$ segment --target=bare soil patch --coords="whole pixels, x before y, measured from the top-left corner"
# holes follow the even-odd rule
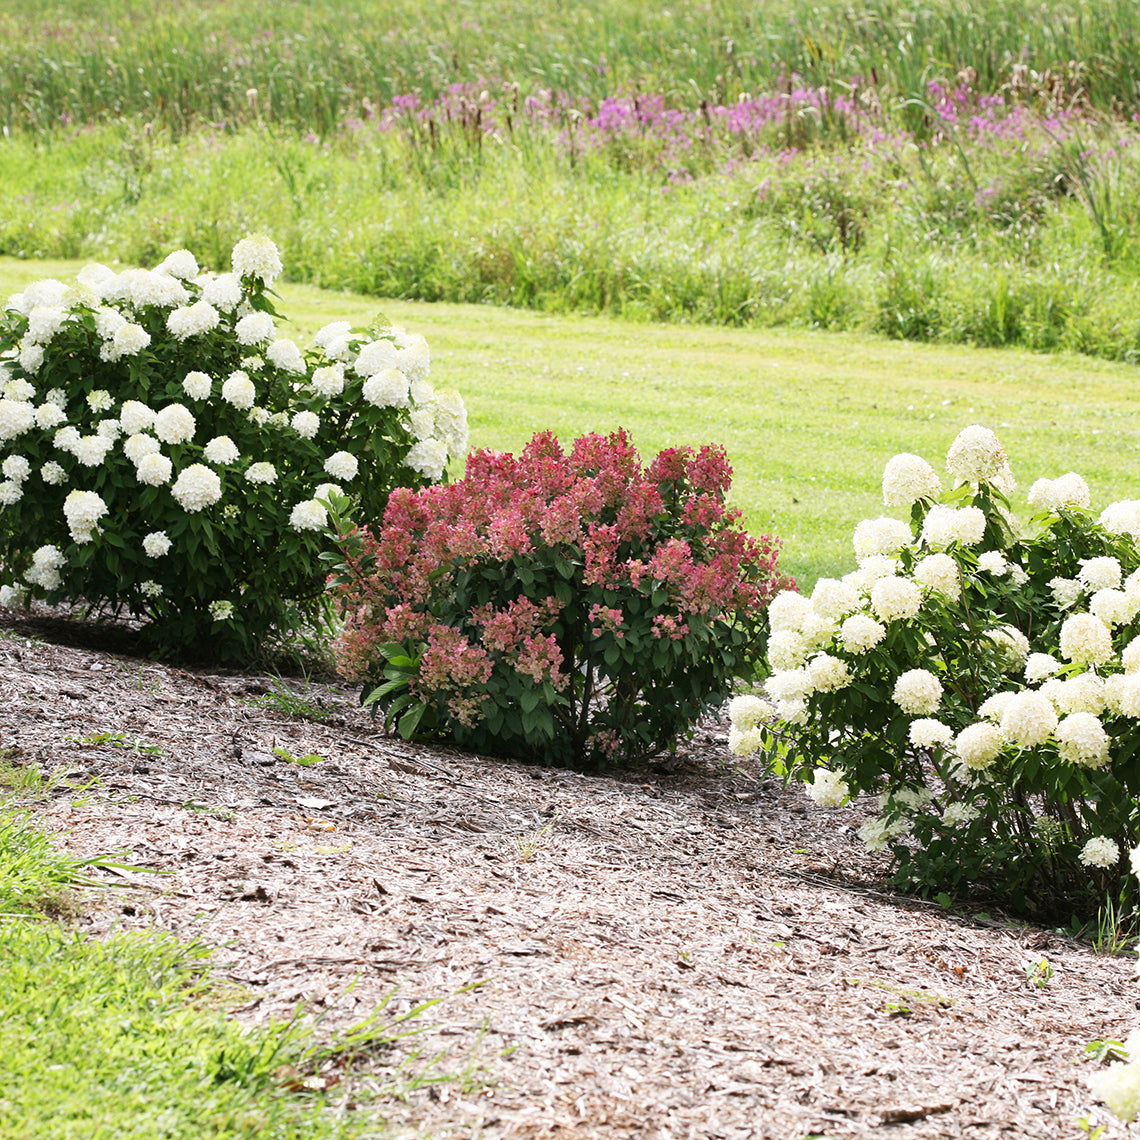
[[[728,766],[725,725],[710,719],[681,756],[643,770],[599,777],[487,759],[451,749],[411,745],[379,733],[343,686],[292,680],[292,691],[329,711],[320,723],[260,705],[278,683],[262,676],[180,668],[132,657],[76,626],[0,611],[0,746],[87,791],[58,787],[42,814],[61,845],[80,855],[126,851],[134,864],[166,874],[107,873],[114,885],[79,921],[85,930],[162,929],[214,945],[219,973],[245,989],[242,1019],[281,1018],[301,1002],[333,1027],[357,1022],[398,986],[391,1010],[444,996],[431,1015],[436,1030],[417,1042],[453,1071],[475,1058],[488,1082],[473,1092],[445,1083],[388,1106],[393,1130],[441,1137],[642,1138],[657,1140],[891,1136],[917,1138],[1082,1136],[1078,1117],[1108,1124],[1105,1137],[1140,1134],[1111,1120],[1084,1087],[1094,1063],[1080,1054],[1090,1039],[1125,1036],[1140,1019],[1134,958],[1108,957],[1050,931],[961,916],[881,890],[881,867],[854,835],[868,805],[825,811],[747,766]],[[1027,964],[1045,958],[1053,974],[1044,987],[1027,978]],[[325,758],[310,767],[288,762],[273,750]]]

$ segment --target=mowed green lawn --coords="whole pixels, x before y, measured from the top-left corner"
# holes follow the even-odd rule
[[[284,332],[302,343],[323,324],[340,318],[367,325],[379,310],[396,323],[425,335],[431,346],[435,384],[460,390],[469,408],[472,446],[516,450],[538,430],[551,429],[567,442],[581,432],[627,429],[646,458],[665,445],[713,443],[725,445],[735,470],[733,497],[754,531],[775,533],[785,541],[784,566],[806,589],[821,575],[838,575],[853,567],[850,532],[859,519],[884,513],[878,485],[885,462],[899,450],[921,454],[941,470],[945,450],[960,428],[978,422],[997,430],[1009,453],[1020,485],[1014,502],[1025,508],[1024,494],[1033,480],[1078,470],[1090,483],[1095,511],[1114,499],[1140,497],[1137,457],[1137,368],[1084,358],[907,344],[863,336],[794,330],[762,331],[638,324],[607,318],[576,318],[478,306],[395,302],[282,284],[280,309],[293,320]],[[72,280],[81,262],[25,262],[0,258],[0,298],[43,276]]]

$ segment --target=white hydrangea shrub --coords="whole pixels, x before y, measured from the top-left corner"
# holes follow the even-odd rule
[[[1029,526],[1017,522],[1010,498],[1016,488],[1008,454],[995,433],[976,424],[963,430],[948,449],[945,483],[923,458],[906,453],[889,460],[883,475],[883,501],[906,511],[908,518],[879,517],[859,523],[853,536],[857,567],[840,579],[820,579],[810,598],[786,591],[770,603],[765,716],[750,706],[733,706],[730,749],[743,756],[782,740],[791,759],[776,762],[788,778],[800,778],[817,805],[837,805],[868,791],[881,793],[880,811],[859,830],[870,849],[890,856],[898,885],[932,892],[989,889],[1005,904],[1037,917],[1094,916],[1110,893],[1117,907],[1137,907],[1137,890],[1117,855],[1136,843],[1133,807],[1140,794],[1140,500],[1114,503],[1094,515],[1087,484],[1076,472],[1034,482],[1028,492]]]
[[[363,331],[339,320],[323,327],[308,346],[283,336],[267,291],[284,271],[277,245],[262,234],[237,243],[227,273],[205,272],[189,250],[173,251],[155,270],[87,266],[74,284],[38,282],[9,298],[0,313],[0,583],[8,603],[72,597],[149,617],[154,638],[175,645],[196,643],[236,655],[250,652],[265,633],[329,612],[322,599],[326,568],[319,558],[338,510],[364,521],[379,517],[391,489],[439,481],[467,449],[467,415],[460,396],[431,386],[429,348],[421,336],[382,325]]]

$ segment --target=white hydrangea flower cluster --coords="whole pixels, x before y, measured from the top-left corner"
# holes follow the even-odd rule
[[[274,484],[277,480],[277,472],[275,467],[272,463],[262,461],[251,464],[245,473],[245,479],[251,483],[264,484]]]
[[[28,591],[22,585],[0,585],[0,607],[11,608],[18,608],[24,605],[28,597]]]
[[[1012,694],[1001,715],[1000,730],[1005,740],[1025,748],[1031,748],[1044,743],[1058,726],[1058,715],[1052,701],[1039,691],[1030,689]]]
[[[895,683],[892,694],[892,701],[906,713],[917,716],[924,716],[935,712],[941,703],[943,694],[943,686],[936,676],[927,669],[912,669],[899,676]]]
[[[190,280],[198,276],[199,270],[197,260],[191,252],[185,249],[179,249],[171,253],[154,269],[157,274],[164,274],[184,280]],[[94,267],[97,271],[100,267]]]
[[[912,544],[913,537],[909,526],[899,520],[885,517],[872,520],[864,520],[856,526],[853,538],[856,557],[861,561],[868,556],[873,555],[889,556],[898,554],[902,549]]]
[[[151,558],[161,557],[168,553],[172,544],[165,531],[147,533],[142,542],[144,553]]]
[[[58,463],[53,460],[47,462],[40,467],[40,475],[44,483],[48,485],[59,485],[65,483],[68,477],[66,470]]]
[[[161,445],[155,437],[144,432],[140,432],[128,437],[122,444],[122,449],[127,458],[137,466],[144,457],[159,453],[161,449]]]
[[[819,767],[814,770],[812,782],[805,784],[805,791],[816,804],[823,807],[840,807],[846,802],[850,793],[848,784],[837,774],[824,767]]]
[[[151,344],[150,334],[139,324],[125,321],[115,328],[111,336],[103,341],[100,351],[100,358],[107,362],[116,362],[126,357],[138,355]]]
[[[1002,577],[1010,572],[1010,565],[1003,551],[985,551],[978,556],[977,564],[979,571],[987,572],[996,577]]]
[[[58,426],[66,420],[66,416],[62,409],[55,403],[48,401],[37,406],[34,415],[36,427],[45,430]]]
[[[192,370],[183,379],[182,386],[188,397],[197,400],[206,400],[211,396],[213,381],[209,375],[200,371]]]
[[[910,725],[908,735],[910,742],[918,747],[930,749],[935,747],[947,748],[952,744],[954,736],[952,728],[937,719],[931,718],[920,718],[912,721]]]
[[[305,410],[295,414],[290,422],[293,429],[301,438],[310,439],[315,437],[320,427],[320,418],[313,412]]]
[[[1076,578],[1087,592],[1092,593],[1105,589],[1115,589],[1121,587],[1123,574],[1119,559],[1109,556],[1081,559],[1081,567]]]
[[[183,405],[175,403],[166,406],[156,413],[153,431],[160,441],[173,445],[187,442],[193,438],[196,428],[196,422],[192,413]]]
[[[264,312],[251,312],[241,317],[234,326],[235,339],[243,346],[251,346],[271,341],[276,338],[276,326],[272,316]]]
[[[36,422],[36,410],[30,401],[18,400],[6,395],[0,398],[0,443],[16,438],[32,428]]]
[[[441,479],[446,468],[448,453],[447,441],[442,439],[428,439],[419,441],[410,448],[404,464],[433,482]]]
[[[255,386],[246,372],[242,370],[234,370],[223,383],[221,391],[222,398],[236,408],[243,410],[248,410],[254,406],[257,394]]]
[[[31,464],[25,457],[13,454],[4,459],[0,467],[0,472],[10,481],[21,483],[28,478],[31,473]]]
[[[241,456],[240,451],[229,436],[224,435],[215,437],[206,444],[203,450],[203,455],[208,463],[216,465],[231,465],[237,462]]]
[[[936,472],[923,458],[907,453],[902,453],[893,457],[885,467],[882,479],[883,503],[887,506],[909,507],[920,499],[935,499],[943,492],[941,482]]]
[[[359,469],[359,463],[356,457],[345,451],[337,451],[327,458],[323,466],[324,471],[335,478],[347,482],[355,478]]]
[[[389,407],[406,408],[410,406],[410,384],[405,374],[393,366],[369,375],[362,388],[362,394],[368,402],[380,408]],[[391,342],[377,342],[370,347]]]
[[[845,617],[860,608],[861,600],[859,592],[851,583],[829,578],[820,578],[816,583],[811,596],[811,604],[813,611],[825,619],[836,621]]]
[[[729,703],[730,728],[728,746],[730,751],[736,756],[748,756],[761,747],[763,739],[763,723],[771,716],[772,708],[754,693],[734,697]]]
[[[1091,712],[1078,711],[1065,716],[1055,728],[1058,751],[1063,758],[1075,764],[1091,768],[1101,768],[1110,761],[1110,739],[1100,719]]]
[[[1140,538],[1140,500],[1126,500],[1109,504],[1102,512],[1098,519],[1099,524],[1111,532],[1117,534],[1128,535],[1134,538]]]
[[[221,480],[210,468],[202,464],[191,464],[180,472],[171,490],[172,494],[181,507],[189,513],[196,513],[215,503],[221,498],[222,492]]]
[[[1140,594],[1112,588],[1104,588],[1096,591],[1090,598],[1088,604],[1090,613],[1097,617],[1110,629],[1116,626],[1130,624],[1140,610]]]
[[[327,512],[324,506],[315,498],[304,500],[293,506],[290,515],[290,524],[296,531],[313,531],[322,529],[327,524]]]
[[[924,556],[916,564],[913,571],[914,579],[928,592],[939,594],[948,599],[955,600],[961,596],[961,579],[957,562],[946,553],[935,553]]]
[[[1007,672],[1019,671],[1025,666],[1030,650],[1029,640],[1022,632],[1009,624],[986,631],[984,636],[998,651],[1000,657],[1003,661]]]
[[[456,392],[436,392],[428,380],[431,359],[425,339],[397,328],[372,340],[353,333],[347,322],[334,322],[320,329],[313,342],[329,362],[313,371],[309,389],[319,396],[332,397],[344,390],[348,370],[362,380],[361,397],[373,407],[404,410],[409,430],[416,440],[405,457],[404,464],[433,482],[441,479],[451,457],[465,452],[468,444],[467,410]],[[341,474],[340,452],[330,457],[325,470],[335,478],[348,480],[356,476]],[[320,429],[306,419],[297,431]]]
[[[769,665],[775,670],[795,669],[805,664],[812,648],[807,638],[799,631],[786,630],[772,634],[769,639],[767,653]]]
[[[1096,1098],[1104,1102],[1121,1121],[1132,1122],[1140,1115],[1140,1030],[1136,1030],[1127,1037],[1123,1044],[1127,1060],[1119,1063],[1115,1063],[1089,1076],[1088,1083],[1091,1091]]]
[[[1084,589],[1078,579],[1058,576],[1051,579],[1048,584],[1055,605],[1060,609],[1066,609],[1075,605],[1079,601]]]
[[[931,508],[924,521],[921,536],[926,546],[933,550],[945,550],[956,542],[966,546],[975,546],[983,540],[986,523],[985,516],[979,508],[972,506],[957,508],[939,504]]]
[[[66,557],[58,547],[52,544],[46,544],[35,551],[32,556],[32,565],[25,575],[25,580],[29,585],[38,586],[49,591],[57,589],[62,581],[59,570],[66,563]]]
[[[69,438],[70,447],[64,449],[69,451],[79,462],[83,467],[98,467],[102,465],[108,453],[112,449],[114,441],[105,435],[94,434],[75,438]]]
[[[862,613],[853,615],[845,620],[840,627],[839,638],[842,647],[852,654],[863,654],[876,647],[886,635],[886,627],[868,615]]]
[[[913,580],[899,576],[887,576],[876,581],[870,590],[870,606],[876,617],[885,622],[914,617],[922,607],[922,591]]]
[[[73,541],[80,545],[86,544],[92,540],[97,523],[108,513],[107,505],[98,493],[76,489],[70,492],[64,502],[63,511]]]
[[[811,658],[807,665],[808,674],[813,692],[821,693],[834,692],[846,686],[851,678],[847,663],[842,659],[822,652]]]
[[[319,396],[329,399],[335,398],[343,392],[345,384],[344,363],[338,363],[315,369],[310,379],[310,384],[314,392]]]
[[[1116,865],[1120,858],[1120,849],[1118,844],[1110,838],[1103,836],[1094,836],[1087,841],[1083,847],[1079,856],[1079,861],[1086,866],[1098,868],[1108,868]]]
[[[150,430],[154,425],[156,414],[148,405],[136,400],[125,400],[120,409],[119,423],[122,429],[128,436],[139,434]]]
[[[1052,700],[1059,713],[1065,714],[1077,712],[1084,712],[1100,715],[1108,705],[1107,681],[1093,672],[1083,672],[1063,680],[1050,681],[1040,687],[1040,691]]]
[[[948,804],[943,810],[942,819],[943,827],[951,829],[957,828],[980,817],[981,811],[976,805],[956,801]]]
[[[1001,730],[998,726],[987,721],[980,721],[966,726],[955,737],[954,746],[957,757],[968,768],[978,770],[988,768],[1000,754],[1005,743]]]
[[[905,817],[901,815],[891,819],[884,815],[880,815],[864,822],[858,830],[858,835],[870,852],[879,853],[885,850],[890,840],[909,831],[912,823]]]
[[[217,327],[221,319],[221,315],[217,309],[206,301],[201,299],[191,304],[175,309],[169,313],[166,322],[167,329],[177,340],[183,341],[195,336],[200,336],[211,331]]]
[[[302,352],[295,342],[289,339],[278,339],[267,347],[265,355],[269,362],[281,370],[295,374],[307,375],[307,365]]]
[[[140,458],[136,466],[136,474],[140,483],[153,486],[161,486],[170,482],[173,474],[173,462],[159,451],[144,455]]]
[[[991,430],[980,425],[973,425],[962,430],[950,446],[946,458],[946,470],[960,482],[981,483],[993,483],[1003,478],[1009,470],[1008,458],[995,433]]]
[[[776,711],[779,718],[791,724],[803,724],[807,719],[807,701],[814,691],[810,674],[805,667],[774,672],[765,683],[765,690],[776,703]]]
[[[250,277],[258,277],[266,287],[270,287],[283,271],[283,267],[279,252],[274,242],[264,234],[256,234],[241,240],[234,247],[232,253],[232,266],[234,274],[237,278]]]
[[[1070,472],[1056,479],[1039,479],[1032,484],[1027,495],[1029,505],[1041,511],[1057,513],[1062,510],[1089,510],[1091,498],[1089,487],[1084,479],[1076,473]]]
[[[1111,631],[1104,621],[1090,613],[1076,613],[1067,618],[1060,628],[1060,650],[1062,657],[1071,662],[1093,666],[1102,665],[1108,661],[1113,651]]]

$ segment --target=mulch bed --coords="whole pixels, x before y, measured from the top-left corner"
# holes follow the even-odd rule
[[[476,1079],[430,1085],[384,1105],[395,1134],[428,1131],[434,1137],[634,1137],[658,1140],[889,1136],[919,1138],[1083,1136],[1078,1117],[1107,1125],[1104,1137],[1135,1135],[1088,1095],[1089,1040],[1124,1037],[1140,1020],[1134,956],[1108,957],[1050,931],[962,915],[882,890],[883,866],[854,835],[870,804],[825,810],[727,754],[725,723],[711,718],[675,758],[602,777],[483,758],[448,748],[409,744],[379,732],[344,686],[175,666],[130,656],[130,637],[41,614],[0,611],[0,748],[62,776],[41,813],[59,843],[75,854],[117,853],[146,871],[100,872],[116,889],[91,899],[78,923],[83,930],[160,929],[213,946],[218,974],[238,987],[235,1016],[251,1022],[289,1016],[298,1004],[323,1018],[320,1033],[357,1023],[387,997],[390,1014],[442,998],[423,1018],[431,1032],[394,1047],[373,1073],[342,1078],[333,1093],[350,1103],[414,1047],[424,1050],[413,1068],[446,1049],[436,1069]],[[273,697],[281,686],[325,711],[321,721],[290,715]],[[324,758],[308,766],[282,755]]]

